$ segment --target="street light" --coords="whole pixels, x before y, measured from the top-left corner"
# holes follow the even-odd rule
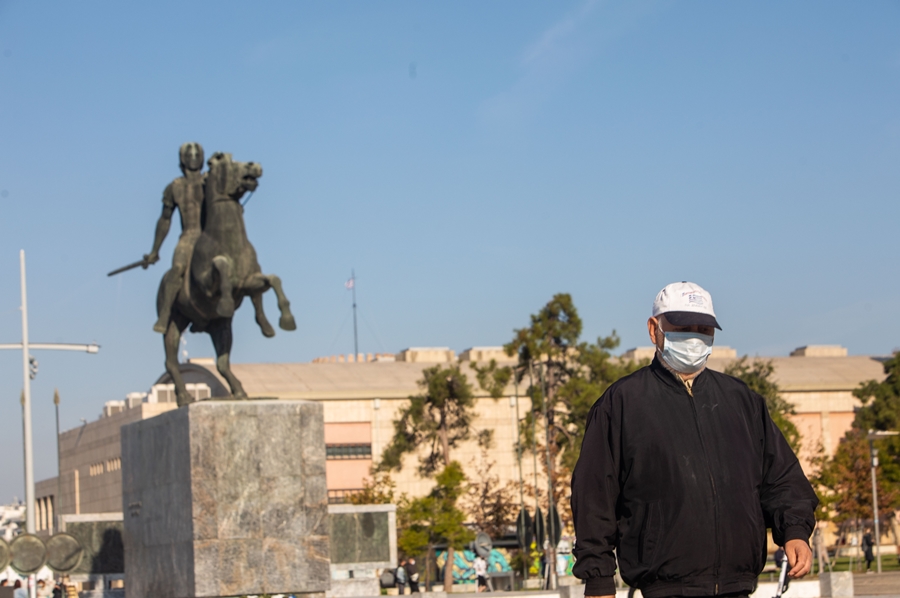
[[[867,436],[870,445],[872,484],[873,494],[873,509],[876,547],[877,561],[877,572],[882,573],[882,566],[880,550],[880,535],[877,492],[876,469],[878,465],[878,449],[874,448],[874,441],[878,439],[888,438],[900,435],[899,431],[875,431],[870,429]]]
[[[38,343],[30,343],[28,330],[27,294],[25,260],[25,252],[21,249],[20,254],[21,316],[22,322],[22,339],[21,343],[0,344],[0,350],[6,349],[21,350],[23,362],[23,389],[22,393],[23,429],[26,511],[26,532],[32,534],[36,531],[35,487],[33,465],[33,447],[30,382],[37,374],[37,362],[30,354],[31,349],[82,351],[95,354],[99,352],[99,346],[94,344]],[[28,579],[28,594],[30,598],[36,598],[35,577],[31,574]]]

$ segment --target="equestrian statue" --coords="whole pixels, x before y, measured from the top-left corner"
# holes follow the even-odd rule
[[[172,268],[162,277],[157,298],[158,319],[152,329],[164,335],[166,369],[175,384],[178,406],[184,406],[195,400],[187,391],[179,369],[178,350],[182,334],[190,323],[192,332],[207,332],[215,348],[217,369],[229,385],[234,399],[248,398],[240,382],[231,371],[229,359],[232,343],[232,318],[244,297],[249,296],[254,307],[257,322],[264,336],[272,337],[276,332],[264,314],[262,295],[271,288],[275,292],[280,312],[279,327],[290,332],[297,327],[278,276],[262,274],[255,250],[247,238],[241,201],[245,194],[256,190],[262,171],[260,164],[233,161],[231,154],[217,152],[208,159],[208,171],[202,174],[203,150],[198,143],[186,143],[180,148],[179,157],[183,175],[168,185],[163,194],[163,211],[157,223],[153,247],[141,260],[109,273],[110,276],[139,266],[145,269],[159,260],[158,252],[169,230],[175,209],[179,211],[183,231],[174,252]]]

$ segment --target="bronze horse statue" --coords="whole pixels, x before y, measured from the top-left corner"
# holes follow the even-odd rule
[[[259,164],[233,161],[230,153],[215,153],[210,157],[204,185],[202,231],[194,247],[188,272],[175,300],[164,336],[167,371],[175,385],[178,406],[183,406],[195,400],[187,391],[179,369],[178,352],[181,335],[190,323],[192,332],[205,332],[210,335],[215,349],[217,369],[228,383],[234,399],[247,399],[246,394],[240,382],[231,371],[229,360],[232,343],[232,321],[234,312],[248,295],[255,309],[257,322],[266,338],[276,334],[263,311],[263,293],[272,288],[276,294],[280,313],[279,328],[289,331],[297,328],[279,276],[263,274],[257,260],[256,252],[247,237],[240,200],[246,193],[255,191],[263,171]],[[157,303],[160,312],[163,299],[161,285]]]

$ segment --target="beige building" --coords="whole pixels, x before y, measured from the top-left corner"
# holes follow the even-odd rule
[[[324,403],[328,490],[331,502],[341,502],[347,494],[359,490],[393,434],[393,421],[409,396],[418,393],[423,368],[460,361],[477,394],[475,430],[493,429],[495,445],[492,455],[501,483],[519,478],[515,452],[516,422],[529,410],[529,401],[510,383],[501,399],[494,400],[479,388],[468,361],[512,363],[499,347],[474,347],[457,356],[448,348],[411,348],[394,355],[320,358],[310,363],[233,364],[233,369],[250,396],[312,400]],[[100,419],[61,434],[60,482],[55,478],[38,483],[40,529],[51,529],[56,508],[59,514],[121,512],[121,487],[119,429],[124,424],[154,416],[175,406],[171,383],[166,374],[146,393],[131,394],[126,400],[107,402]],[[882,362],[867,356],[848,356],[844,348],[808,346],[797,350],[789,357],[774,357],[775,377],[787,401],[794,403],[797,413],[794,420],[803,436],[802,462],[808,467],[809,459],[820,446],[830,455],[851,423],[858,403],[851,391],[867,380],[884,378]],[[194,359],[181,367],[189,388],[198,399],[228,395],[225,384],[216,371],[213,359]],[[398,491],[420,496],[430,490],[432,482],[416,475],[416,457],[408,456],[402,471],[394,476]],[[465,466],[474,466],[481,454],[474,442],[468,442],[456,449],[454,457]],[[720,371],[738,357],[734,350],[717,346],[708,365]],[[529,453],[522,461],[523,478],[546,487],[539,459],[536,469]],[[624,358],[652,358],[653,348],[637,348],[624,353]]]

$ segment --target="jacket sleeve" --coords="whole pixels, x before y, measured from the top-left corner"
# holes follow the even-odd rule
[[[818,498],[806,477],[795,454],[779,429],[769,415],[764,399],[756,394],[755,398],[762,404],[761,411],[763,439],[763,475],[759,493],[761,505],[767,526],[772,528],[773,539],[777,545],[782,546],[789,540],[798,539],[808,542],[815,527],[815,510],[818,505]]]
[[[612,424],[610,394],[608,390],[593,407],[589,415],[579,458],[573,472],[571,502],[576,540],[573,552],[576,562],[573,568],[574,576],[586,581],[585,596],[615,595],[616,590],[614,576],[616,568],[616,559],[614,554],[617,538],[616,506],[619,495],[619,437],[618,428]]]

